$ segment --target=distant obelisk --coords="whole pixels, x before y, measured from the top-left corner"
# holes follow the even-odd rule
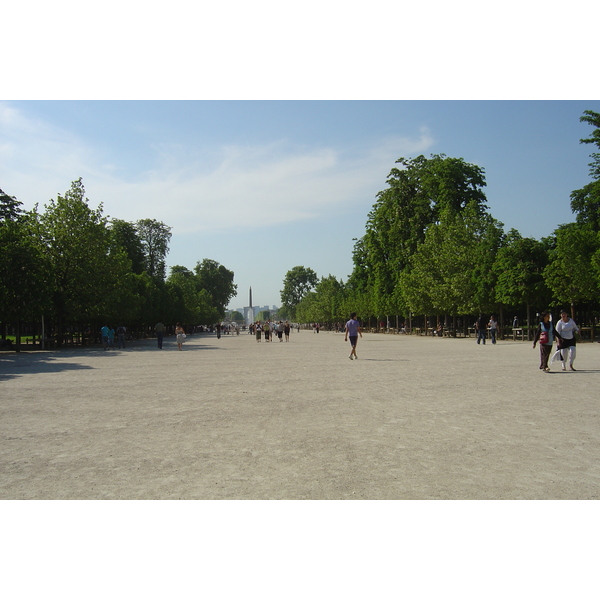
[[[250,285],[249,296],[249,300],[248,321],[248,325],[252,324],[254,321],[254,315],[252,301],[252,289]]]

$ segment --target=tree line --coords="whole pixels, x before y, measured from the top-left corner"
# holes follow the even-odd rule
[[[353,310],[365,320],[395,317],[407,321],[415,314],[425,321],[432,318],[450,320],[455,331],[457,319],[485,313],[503,316],[508,311],[525,313],[528,324],[534,313],[556,306],[568,307],[574,315],[577,306],[580,320],[594,322],[598,314],[598,294],[600,290],[600,153],[592,152],[590,167],[591,182],[571,194],[571,208],[576,217],[574,222],[558,226],[552,234],[539,240],[524,237],[515,229],[504,232],[504,225],[493,217],[486,202],[484,170],[478,166],[441,154],[429,157],[400,158],[388,176],[386,188],[377,194],[376,201],[368,215],[364,235],[356,241],[353,250],[353,270],[346,282],[330,275],[319,279],[312,269],[302,266],[293,267],[285,276],[280,298],[286,315],[302,322],[344,322]],[[591,136],[579,141],[600,148],[600,114],[586,110],[579,120],[595,127]]]
[[[37,205],[30,211],[23,211],[21,202],[0,190],[0,323],[2,340],[6,338],[7,330],[15,330],[18,346],[23,328],[39,332],[41,322],[58,346],[77,334],[80,341],[88,331],[88,339],[94,341],[103,324],[127,324],[129,330],[143,334],[160,321],[193,325],[215,323],[224,316],[226,306],[235,293],[234,274],[214,260],[199,260],[192,271],[182,266],[174,266],[166,277],[166,262],[172,228],[154,219],[141,219],[134,223],[104,216],[102,206],[91,209],[81,177],[72,183],[69,191],[52,199],[41,211]]]

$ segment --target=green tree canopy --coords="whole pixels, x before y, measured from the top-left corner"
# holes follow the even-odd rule
[[[136,226],[137,235],[141,243],[144,255],[145,271],[152,277],[164,281],[166,274],[166,256],[169,250],[169,242],[171,238],[171,228],[162,222],[152,219],[142,219],[137,221]]]
[[[581,224],[588,224],[596,231],[600,231],[600,152],[595,152],[591,154],[593,160],[590,164],[590,175],[593,180],[582,188],[571,193],[571,208],[573,212],[577,214],[577,222]],[[579,120],[585,122],[595,127],[590,138],[580,139],[580,143],[593,144],[600,149],[600,114],[593,111],[587,110]]]
[[[295,311],[296,307],[305,296],[311,290],[316,286],[318,279],[316,274],[312,269],[301,266],[295,266],[286,273],[283,284],[283,290],[281,290],[281,301],[286,310],[295,318]]]
[[[146,268],[146,263],[143,246],[138,234],[137,229],[135,224],[119,219],[112,219],[110,225],[115,245],[123,250],[131,262],[131,269],[134,274],[141,274]]]
[[[570,304],[573,312],[575,303],[591,301],[598,298],[599,291],[599,282],[594,264],[594,258],[600,250],[600,240],[598,234],[590,224],[584,225],[577,223],[570,223],[559,227],[555,232],[556,240],[556,245],[550,252],[550,261],[544,270],[544,275],[556,301]]]
[[[66,319],[77,321],[96,319],[119,319],[117,304],[128,294],[127,276],[130,271],[129,261],[121,249],[115,249],[101,206],[97,209],[90,209],[81,178],[72,183],[70,189],[62,196],[58,195],[57,200],[51,200],[39,218],[40,234],[50,266],[49,279],[52,290],[52,300],[59,334]]]
[[[16,221],[23,212],[21,208],[22,203],[12,196],[9,196],[0,189],[0,223],[8,221]]]
[[[487,249],[496,244],[502,233],[498,223],[486,214],[481,214],[477,204],[470,204],[460,212],[455,212],[452,208],[444,210],[440,215],[438,222],[428,227],[424,242],[420,244],[411,259],[410,267],[401,274],[399,283],[411,312],[419,314],[468,314],[488,307],[489,298],[481,294],[481,290],[489,289],[490,281],[486,275],[484,282],[479,281],[491,266],[494,254],[489,257]]]
[[[233,283],[234,279],[234,273],[214,260],[209,259],[205,259],[196,264],[195,270],[197,288],[204,291],[210,296],[212,305],[218,313],[217,320],[224,318],[226,306],[234,295],[237,289],[237,285]]]
[[[497,278],[495,293],[496,301],[511,307],[526,305],[529,319],[529,310],[531,306],[536,306],[541,309],[549,307],[551,295],[544,278],[544,270],[548,263],[549,246],[547,242],[536,240],[532,238],[523,238],[517,230],[511,229],[506,236],[503,246],[499,249],[494,262],[493,270]]]
[[[360,243],[356,245],[354,254],[355,270],[351,277],[351,288],[361,281],[360,286],[365,289],[364,279],[368,278],[366,287],[371,291],[375,311],[380,314],[392,314],[406,309],[403,303],[405,295],[396,293],[400,275],[407,267],[419,244],[424,241],[427,228],[440,220],[442,214],[460,213],[468,206],[477,214],[483,214],[486,208],[486,199],[483,190],[485,179],[483,170],[458,158],[450,158],[440,153],[428,159],[421,155],[413,159],[400,158],[396,162],[403,168],[393,168],[387,180],[388,188],[377,195],[377,200],[368,216],[365,234]]]

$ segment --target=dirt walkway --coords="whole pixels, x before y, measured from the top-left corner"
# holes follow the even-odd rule
[[[189,337],[182,353],[170,337],[160,352],[153,340],[133,345],[123,351],[95,349],[0,354],[0,499],[597,499],[600,494],[600,428],[598,386],[600,379],[600,344],[579,344],[576,371],[563,373],[556,362],[548,375],[538,370],[539,351],[528,343],[507,341],[479,346],[472,340],[365,334],[358,344],[358,361],[350,361],[343,334],[303,332],[292,334],[290,342],[257,343],[251,335],[217,337],[204,335]]]

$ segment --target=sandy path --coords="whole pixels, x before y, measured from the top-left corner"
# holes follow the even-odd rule
[[[506,341],[479,347],[473,340],[365,334],[358,347],[359,361],[350,361],[343,334],[302,332],[292,334],[290,343],[256,343],[251,335],[217,337],[206,335],[189,337],[181,353],[171,337],[160,352],[152,340],[133,345],[124,350],[85,349],[0,355],[0,499],[597,499],[600,491],[600,429],[598,389],[600,378],[600,344],[579,344],[576,373],[561,373],[556,362],[550,375],[537,370],[539,353],[529,343]]]

